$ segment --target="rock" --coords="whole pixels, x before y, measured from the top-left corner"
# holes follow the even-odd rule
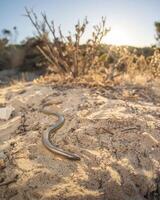
[[[0,153],[0,169],[4,169],[6,166],[6,165],[5,161],[7,157],[2,150]]]
[[[11,116],[15,109],[14,107],[10,106],[5,106],[7,107],[0,108],[0,119],[3,120],[8,120]]]
[[[4,169],[6,167],[4,159],[0,159],[0,169]]]
[[[0,159],[1,159],[5,160],[7,157],[2,150],[0,153]]]
[[[21,116],[16,116],[18,117],[14,117],[13,119],[7,121],[7,123],[2,124],[0,127],[0,141],[4,142],[6,140],[10,138],[12,134],[16,132],[16,131],[21,125]]]
[[[33,170],[36,165],[35,163],[34,163],[30,160],[26,158],[20,158],[22,159],[17,159],[16,162],[17,166],[22,170],[24,171],[28,171]]]

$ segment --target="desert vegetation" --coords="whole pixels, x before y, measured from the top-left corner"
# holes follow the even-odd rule
[[[25,16],[36,31],[35,36],[27,38],[17,44],[18,30],[14,25],[13,30],[3,29],[0,38],[0,200],[60,200],[130,200],[160,200],[160,91],[160,50],[159,46],[160,38],[160,22],[155,22],[155,45],[141,48],[130,46],[120,46],[105,44],[104,39],[113,28],[108,27],[106,17],[101,17],[99,24],[93,26],[91,37],[84,40],[89,24],[89,19],[79,20],[68,34],[64,34],[61,26],[56,27],[54,21],[49,21],[46,13],[37,14],[31,9],[25,8]],[[49,152],[42,140],[42,136],[50,143],[50,150],[53,143],[56,150],[60,148],[62,154],[57,154],[53,151]],[[78,155],[78,159],[73,161],[64,156],[65,152],[70,152],[69,156]],[[62,123],[57,125],[56,119],[50,112],[54,111]],[[49,132],[49,137],[43,135]],[[48,110],[44,112],[43,108]]]
[[[46,14],[42,13],[40,18],[33,10],[25,8],[26,16],[30,21],[37,33],[36,37],[28,38],[18,45],[14,45],[9,42],[12,32],[8,30],[2,30],[3,36],[0,40],[0,69],[9,69],[7,68],[15,69],[19,71],[30,71],[43,69],[41,70],[49,75],[49,80],[54,81],[56,76],[72,79],[83,77],[91,77],[96,76],[103,82],[114,81],[127,74],[132,80],[136,74],[148,77],[152,79],[156,78],[160,76],[160,51],[158,46],[139,48],[127,46],[118,46],[108,45],[103,43],[103,38],[107,36],[108,32],[112,30],[106,26],[106,18],[102,16],[100,23],[97,25],[93,26],[93,31],[91,37],[85,41],[81,42],[87,31],[88,21],[86,17],[82,22],[78,21],[73,31],[66,35],[62,33],[61,26],[55,28],[54,21],[49,22]],[[155,22],[157,45],[159,41],[159,22]],[[17,31],[16,27],[14,27],[14,32]]]
[[[79,20],[75,27],[75,29],[72,35],[71,32],[68,36],[64,36],[61,30],[61,27],[56,28],[53,21],[49,22],[45,13],[42,13],[42,19],[40,22],[35,12],[26,8],[26,15],[29,19],[37,31],[37,47],[40,52],[44,57],[48,63],[48,67],[55,73],[62,74],[70,74],[73,78],[87,74],[92,73],[100,74],[101,73],[105,80],[112,80],[116,77],[126,73],[131,75],[136,73],[145,74],[150,74],[154,78],[160,76],[159,55],[159,49],[155,48],[146,48],[142,49],[127,47],[122,47],[108,46],[103,44],[103,38],[107,35],[111,28],[106,27],[106,19],[102,16],[101,22],[97,25],[93,27],[92,38],[88,39],[85,44],[81,44],[81,40],[86,31],[87,26],[89,22],[86,17],[81,24]],[[155,23],[157,35],[156,39],[158,40],[159,34],[158,23],[159,22]]]

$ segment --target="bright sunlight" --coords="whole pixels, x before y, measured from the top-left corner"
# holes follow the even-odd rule
[[[116,26],[114,27],[112,27],[110,32],[109,32],[107,37],[104,38],[104,42],[106,43],[110,43],[116,45],[127,45],[131,44],[133,39],[132,39],[130,31],[126,28],[126,29],[122,27]]]

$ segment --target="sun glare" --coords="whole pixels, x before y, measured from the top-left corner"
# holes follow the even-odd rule
[[[127,45],[131,44],[132,40],[131,41],[131,36],[128,30],[126,29],[124,29],[120,27],[113,27],[106,37],[104,42],[109,43],[116,45]]]

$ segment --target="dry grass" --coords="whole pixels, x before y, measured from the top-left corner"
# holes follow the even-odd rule
[[[88,26],[88,21],[86,17],[83,22],[78,21],[72,34],[65,36],[63,34],[60,27],[56,28],[53,21],[49,22],[47,18],[46,14],[42,13],[42,20],[40,21],[35,13],[31,10],[26,9],[26,14],[38,32],[36,38],[30,38],[22,45],[17,46],[12,45],[12,49],[10,46],[6,46],[5,40],[0,40],[0,69],[5,66],[13,68],[19,65],[20,71],[25,71],[35,69],[42,69],[46,68],[49,73],[34,81],[37,82],[59,82],[63,83],[70,82],[88,83],[92,85],[98,85],[117,84],[130,83],[145,84],[153,80],[160,78],[160,49],[152,48],[137,48],[126,46],[121,46],[119,47],[110,45],[103,45],[102,40],[107,34],[110,28],[106,28],[106,20],[102,17],[100,24],[93,27],[92,37],[82,45],[81,40],[86,31],[86,27]],[[13,56],[12,52],[17,55]]]
[[[143,55],[137,55],[135,49],[132,53],[129,49],[129,47],[118,47],[112,46],[106,48],[107,56],[105,63],[105,67],[101,66],[96,68],[90,69],[87,74],[79,76],[75,78],[69,74],[62,75],[58,73],[52,73],[48,75],[40,77],[34,81],[42,84],[42,82],[49,83],[75,83],[93,85],[98,85],[103,86],[108,85],[131,84],[138,84],[144,86],[149,83],[153,81],[158,81],[160,77],[160,52],[158,49],[154,50],[153,55],[146,57]]]

